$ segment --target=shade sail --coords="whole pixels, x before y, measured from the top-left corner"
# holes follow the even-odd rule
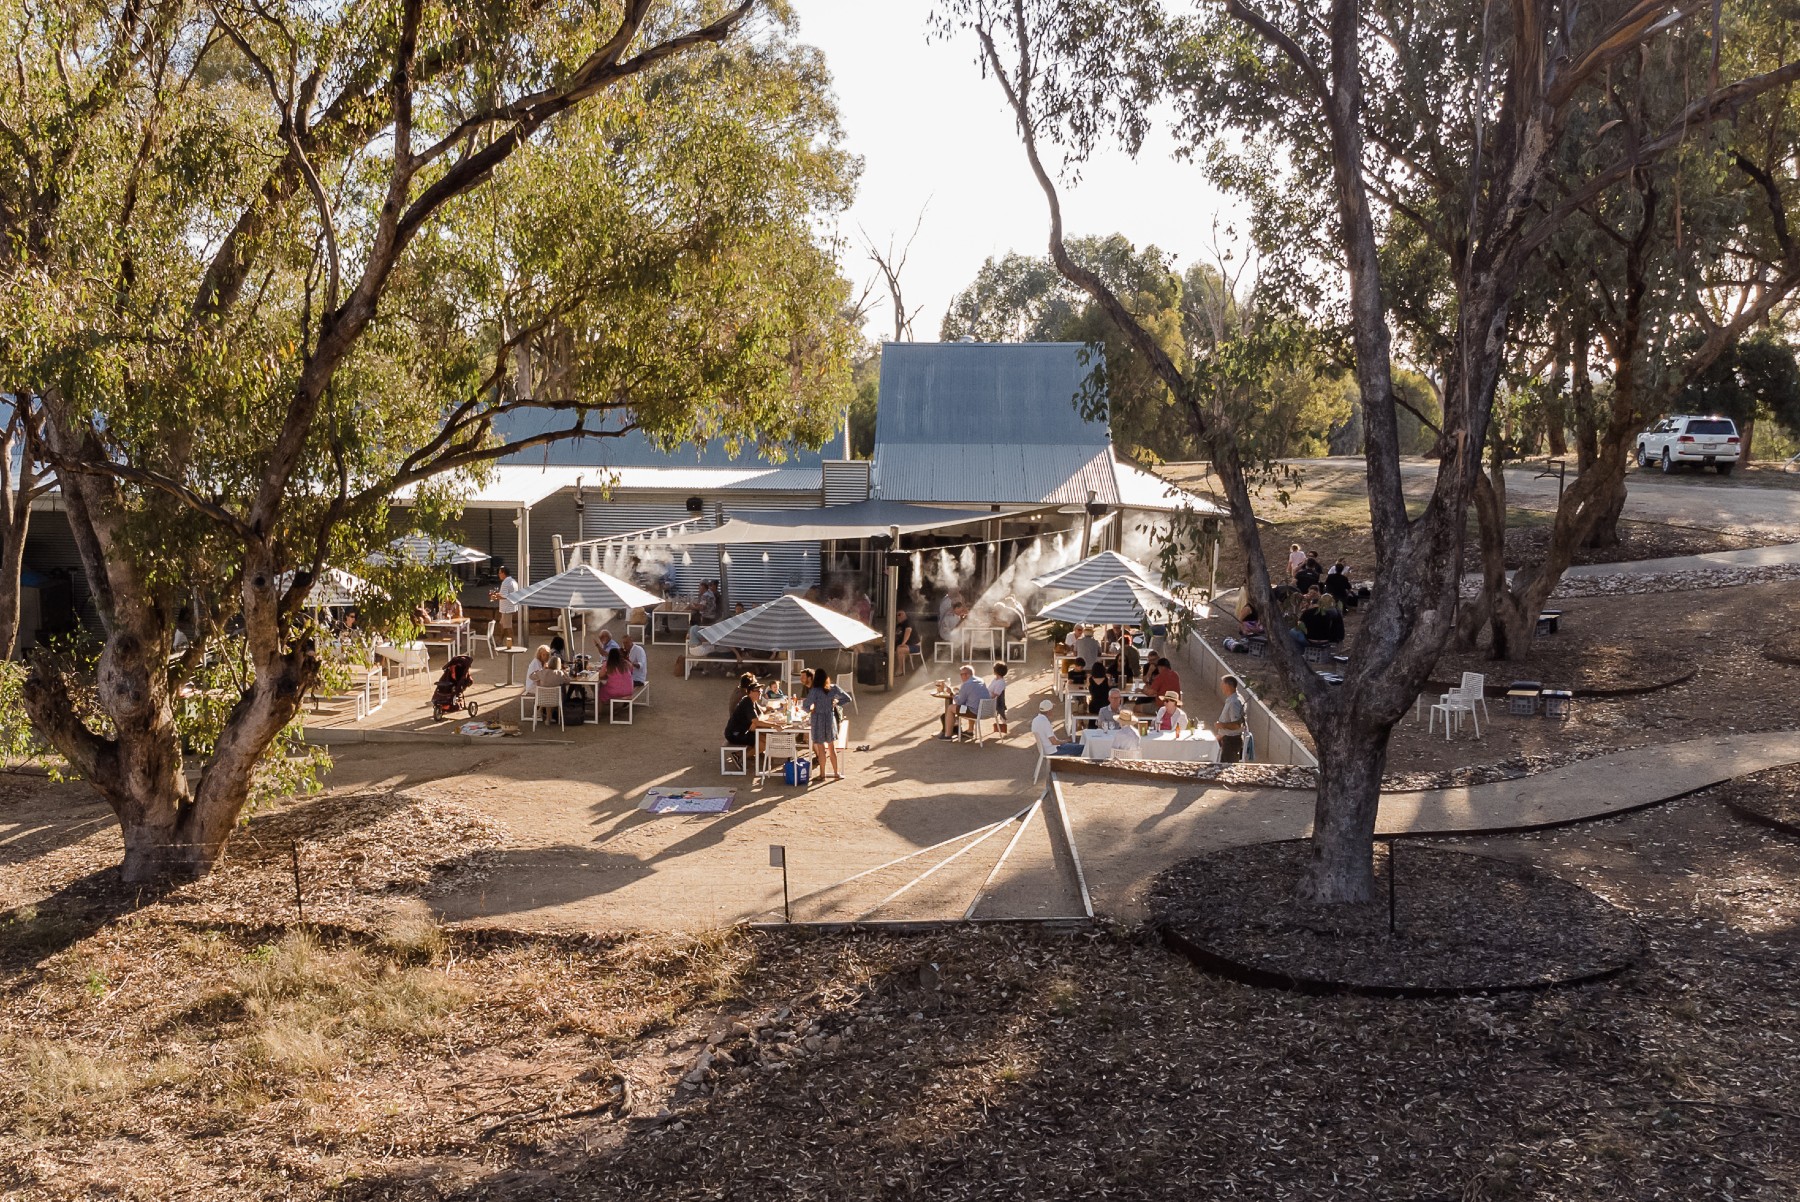
[[[1119,576],[1074,594],[1043,609],[1039,616],[1045,619],[1081,623],[1114,623],[1135,625],[1167,621],[1177,614],[1195,609],[1165,591],[1133,576]],[[1195,612],[1204,614],[1204,606]]]
[[[1080,591],[1122,576],[1130,576],[1154,587],[1161,585],[1159,576],[1148,568],[1109,549],[1070,566],[1058,569],[1035,578],[1032,582],[1042,588]]]
[[[714,529],[676,533],[665,539],[667,545],[678,546],[756,543],[811,542],[879,537],[897,527],[902,535],[995,519],[1005,515],[988,510],[954,510],[884,500],[870,500],[848,504],[783,510],[729,512],[727,522]]]
[[[485,562],[492,557],[479,549],[422,534],[411,534],[392,540],[387,550],[373,552],[367,557],[370,563],[383,566],[395,557],[410,563],[434,566],[457,566]]]
[[[346,571],[327,566],[313,582],[304,604],[307,609],[317,609],[351,607],[369,600],[387,596],[384,592],[364,579]],[[297,573],[291,571],[283,574],[278,580],[278,587],[283,593],[292,586]]]
[[[882,638],[882,633],[857,620],[791,595],[786,595],[715,624],[694,629],[694,637],[716,647],[778,651],[844,649]]]
[[[519,605],[537,608],[569,610],[631,609],[659,605],[663,599],[627,582],[602,572],[584,562],[521,591],[514,599]]]

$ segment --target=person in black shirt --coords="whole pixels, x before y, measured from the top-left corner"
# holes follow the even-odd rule
[[[1320,583],[1324,575],[1324,569],[1314,553],[1308,551],[1306,559],[1295,574],[1296,587],[1302,592],[1308,592]]]
[[[771,728],[777,725],[759,717],[757,707],[762,695],[761,683],[751,682],[745,686],[732,710],[724,731],[725,742],[732,746],[752,747],[755,743],[755,730]]]
[[[1348,574],[1347,566],[1342,559],[1336,561],[1330,572],[1325,576],[1323,584],[1324,590],[1338,601],[1341,606],[1348,606],[1354,603],[1354,589]]]
[[[1088,713],[1097,715],[1108,705],[1109,697],[1114,688],[1104,661],[1095,664],[1088,677],[1089,698]]]

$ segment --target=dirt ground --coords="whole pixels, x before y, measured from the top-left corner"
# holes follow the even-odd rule
[[[1490,683],[1537,679],[1546,687],[1585,689],[1639,688],[1669,682],[1693,672],[1687,681],[1639,695],[1576,699],[1569,721],[1507,716],[1503,700],[1491,697],[1479,740],[1470,724],[1446,741],[1441,720],[1430,733],[1425,718],[1403,720],[1394,730],[1387,767],[1390,774],[1433,772],[1520,757],[1581,755],[1675,741],[1704,734],[1791,728],[1800,718],[1800,666],[1773,662],[1762,653],[1772,638],[1792,625],[1793,585],[1768,584],[1685,592],[1573,598],[1555,603],[1564,613],[1557,635],[1537,638],[1528,656],[1500,664],[1478,652],[1446,655],[1435,677],[1454,684],[1465,670],[1484,674]],[[1275,706],[1298,736],[1307,737],[1291,705],[1284,703],[1270,661],[1242,655],[1227,655],[1259,695]],[[1220,637],[1235,630],[1235,621],[1221,616],[1205,624],[1206,633]],[[1349,616],[1347,647],[1354,641],[1358,618]]]
[[[121,917],[105,897],[68,894],[0,920],[0,1192],[24,1199],[359,1199],[1348,1198],[1787,1200],[1800,1192],[1800,957],[1800,842],[1729,817],[1714,791],[1625,817],[1542,835],[1454,844],[1538,865],[1593,890],[1636,922],[1650,949],[1638,967],[1598,986],[1457,1000],[1385,1001],[1261,991],[1202,976],[1133,928],[1058,934],[989,928],[918,937],[773,934],[530,936],[439,931],[402,887],[387,894],[388,915],[355,930],[298,931],[279,922],[209,922],[162,902]],[[450,855],[457,832],[451,824],[419,855]]]

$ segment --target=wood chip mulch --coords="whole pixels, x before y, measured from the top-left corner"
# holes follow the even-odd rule
[[[1742,816],[1800,837],[1800,765],[1788,765],[1741,778],[1718,787],[1711,792],[1728,807]]]
[[[1237,848],[1187,861],[1164,872],[1153,885],[1148,904],[1155,921],[1176,935],[1178,945],[1216,969],[1260,983],[1391,992],[1476,991],[1533,987],[1597,977],[1626,967],[1640,951],[1641,938],[1626,915],[1579,886],[1529,865],[1418,845],[1401,846],[1390,863],[1385,851],[1378,856],[1377,900],[1365,905],[1327,908],[1300,902],[1295,894],[1310,848],[1294,841]],[[1390,934],[1387,901],[1388,875],[1395,866],[1396,930]]]

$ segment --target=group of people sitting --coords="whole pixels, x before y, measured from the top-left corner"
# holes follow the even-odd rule
[[[608,630],[602,629],[595,638],[595,650],[592,655],[599,704],[630,698],[638,688],[648,682],[648,658],[645,649],[629,634],[616,641]],[[568,662],[564,640],[556,635],[549,643],[537,647],[525,673],[525,692],[527,696],[540,697],[540,690],[562,692],[574,677],[583,674],[588,656],[578,657],[575,663]]]
[[[727,745],[755,749],[758,730],[787,730],[792,724],[794,708],[806,716],[812,751],[813,780],[843,779],[839,754],[840,733],[845,720],[844,708],[852,699],[835,681],[827,670],[807,668],[802,671],[798,701],[787,697],[779,681],[762,682],[752,672],[740,676],[723,736]]]
[[[1146,719],[1141,719],[1117,687],[1109,689],[1103,705],[1091,709],[1097,729],[1111,733],[1112,755],[1130,759],[1141,744],[1140,725],[1151,734],[1179,734],[1193,725],[1182,707],[1182,694],[1174,689],[1155,694],[1159,707]],[[1222,678],[1218,689],[1224,704],[1213,728],[1220,745],[1220,761],[1226,763],[1242,762],[1244,751],[1245,709],[1238,678],[1229,675]],[[1055,704],[1047,699],[1040,702],[1039,712],[1032,721],[1032,732],[1053,755],[1077,756],[1084,750],[1080,742],[1058,742],[1051,716]]]
[[[957,684],[953,689],[947,680],[938,682],[937,695],[944,700],[943,729],[938,737],[947,740],[975,738],[973,728],[982,701],[993,700],[996,733],[1003,735],[1009,734],[1005,698],[1008,669],[1006,662],[998,661],[992,665],[993,675],[985,682],[978,677],[972,665],[964,664],[959,668]]]
[[[1294,583],[1277,586],[1271,593],[1281,609],[1278,624],[1297,646],[1335,646],[1345,639],[1345,612],[1356,605],[1360,597],[1350,578],[1347,563],[1339,558],[1328,572],[1322,568],[1316,553],[1303,551],[1298,543],[1292,545],[1288,562]],[[1266,636],[1270,628],[1246,590],[1235,613],[1241,634],[1247,637]]]

